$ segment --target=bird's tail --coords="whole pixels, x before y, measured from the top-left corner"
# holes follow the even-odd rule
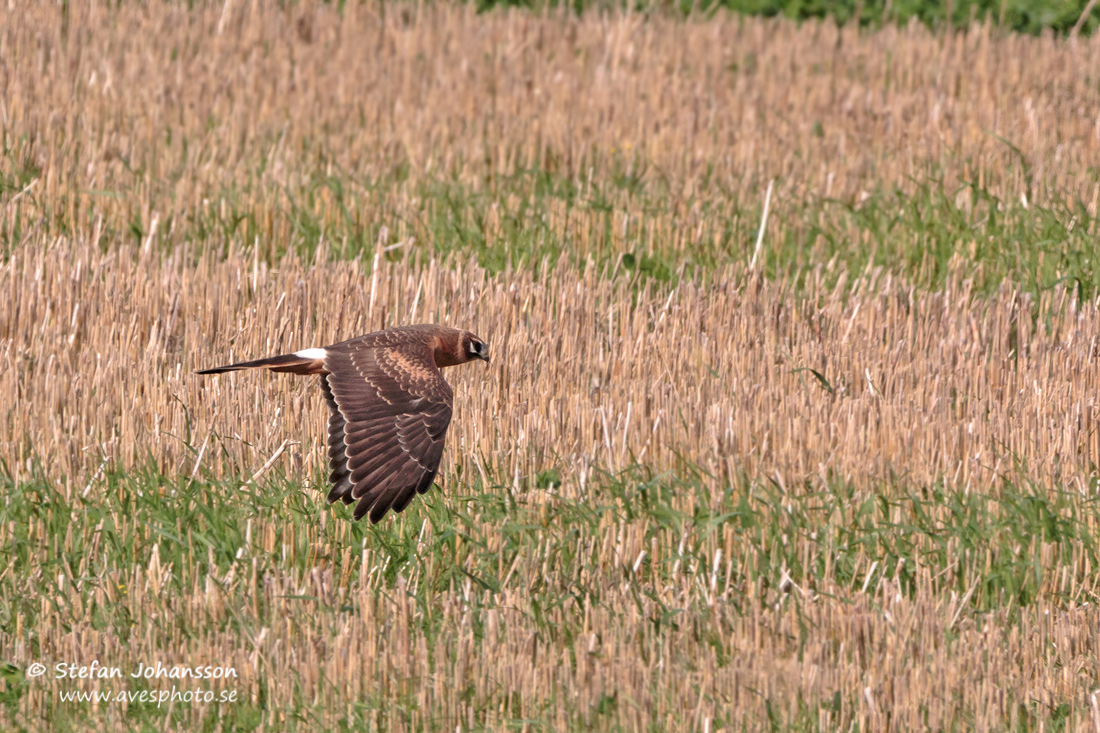
[[[281,372],[305,375],[312,374],[322,374],[326,372],[323,361],[323,350],[317,349],[312,349],[307,351],[281,355],[196,371],[195,374],[219,374],[234,371],[257,368],[266,368],[274,372]]]

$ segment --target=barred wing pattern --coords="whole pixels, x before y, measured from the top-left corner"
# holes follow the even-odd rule
[[[327,348],[321,386],[330,409],[328,447],[332,487],[328,501],[358,502],[354,513],[356,521],[369,512],[371,523],[376,523],[391,509],[402,512],[417,493],[426,493],[437,473],[452,412],[453,393],[435,363],[431,348],[424,343],[380,344],[379,340],[360,338]]]

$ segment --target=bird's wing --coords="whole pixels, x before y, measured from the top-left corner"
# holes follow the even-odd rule
[[[436,476],[452,411],[453,392],[434,363],[431,348],[425,344],[407,344],[394,347],[377,347],[351,342],[327,349],[323,390],[332,411],[329,423],[329,453],[333,487],[328,500],[358,501],[354,514],[357,521],[369,511],[372,523],[378,522],[390,508],[400,513],[417,493],[427,492]]]

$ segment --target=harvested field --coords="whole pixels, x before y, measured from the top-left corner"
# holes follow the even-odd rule
[[[1100,314],[1097,229],[1100,166],[1100,40],[1008,37],[986,26],[944,36],[913,26],[876,32],[722,16],[683,21],[657,15],[476,13],[460,8],[226,5],[26,7],[0,9],[0,540],[12,559],[0,572],[0,728],[210,730],[731,730],[1100,729],[1100,618],[1096,609],[1100,558]],[[494,361],[447,371],[457,394],[440,487],[374,528],[325,503],[324,406],[315,379],[250,373],[198,378],[194,369],[338,341],[382,326],[432,321],[472,328],[489,342]],[[129,679],[130,670],[157,664],[233,667],[227,680]],[[216,702],[116,701],[115,694],[179,688],[236,694]],[[97,662],[128,675],[112,680],[54,680],[54,664]],[[774,180],[767,229],[755,254],[766,188]],[[72,690],[110,693],[110,701],[67,701]]]
[[[378,12],[369,6],[348,7],[342,15],[306,2],[285,13],[264,6],[229,3],[198,7],[129,5],[114,12],[82,4],[62,10],[33,3],[9,11],[0,33],[4,64],[4,188],[21,199],[1,217],[0,240],[9,247],[49,231],[109,244],[125,238],[160,248],[254,246],[272,263],[289,248],[314,249],[323,238],[342,252],[372,251],[379,238],[419,249],[476,253],[487,268],[566,253],[576,264],[631,253],[658,274],[748,259],[768,181],[776,180],[766,267],[785,274],[835,257],[857,271],[870,263],[913,272],[917,284],[939,285],[956,250],[984,262],[980,287],[996,291],[1001,278],[1053,280],[1071,274],[1095,291],[1100,282],[1091,263],[1071,256],[1092,242],[1100,196],[1100,41],[1003,36],[987,25],[941,38],[916,25],[867,35],[829,25],[717,16],[705,22],[636,15],[475,14],[465,7]]]
[[[194,368],[324,344],[386,326],[420,321],[465,324],[491,337],[497,364],[448,371],[461,397],[451,452],[488,467],[503,480],[561,466],[579,481],[593,464],[614,472],[638,463],[659,472],[679,470],[685,460],[716,478],[716,491],[740,473],[754,479],[779,476],[795,483],[829,475],[860,486],[879,485],[897,475],[913,482],[994,491],[1007,474],[1085,491],[1100,453],[1094,384],[1100,383],[1100,320],[1095,303],[1080,303],[1063,288],[1045,293],[1039,303],[1008,288],[993,298],[974,299],[965,280],[940,293],[923,293],[878,272],[826,290],[810,282],[799,292],[733,271],[717,271],[709,282],[681,281],[674,289],[562,266],[540,276],[524,271],[491,276],[472,263],[371,263],[283,258],[276,272],[248,257],[204,258],[191,267],[118,246],[105,256],[97,250],[29,250],[7,262],[5,288],[18,304],[14,319],[3,324],[9,347],[0,392],[17,400],[3,405],[15,479],[31,476],[24,464],[38,462],[51,479],[88,475],[107,456],[111,465],[130,470],[149,460],[171,474],[190,473],[196,445],[212,439],[211,476],[239,475],[271,453],[288,434],[304,440],[295,472],[323,465],[324,406],[315,380],[254,374],[199,378]]]

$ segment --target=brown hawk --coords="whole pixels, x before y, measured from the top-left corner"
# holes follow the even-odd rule
[[[437,473],[452,412],[453,392],[439,369],[478,359],[489,361],[486,343],[468,331],[430,324],[388,328],[329,346],[198,371],[197,374],[215,374],[253,368],[307,375],[320,375],[322,391],[331,412],[328,425],[328,453],[331,470],[328,501],[358,502],[353,515],[357,521],[368,513],[375,524],[391,509],[401,513],[417,493],[427,493]]]

